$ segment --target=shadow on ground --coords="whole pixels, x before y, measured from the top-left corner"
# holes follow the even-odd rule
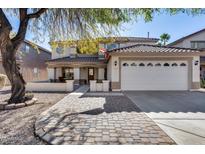
[[[106,113],[123,112],[141,112],[141,111],[131,100],[124,96],[96,96],[99,97],[104,97],[105,99],[105,105],[104,103],[103,108],[97,108],[90,110],[79,113],[81,114],[85,114],[96,115],[100,114],[104,112]],[[87,96],[83,96],[80,98],[84,98],[89,96]],[[90,96],[88,97],[91,97],[91,98],[95,96]]]

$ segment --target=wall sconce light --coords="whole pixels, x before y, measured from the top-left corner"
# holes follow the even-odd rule
[[[197,61],[194,62],[194,65],[198,65],[199,63],[198,59]]]
[[[117,66],[117,61],[114,61],[114,66]]]

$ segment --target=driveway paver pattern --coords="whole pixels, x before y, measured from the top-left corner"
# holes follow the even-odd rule
[[[165,133],[145,114],[129,99],[119,93],[119,95],[116,94],[112,95],[112,93],[100,96],[99,94],[96,96],[90,95],[88,91],[88,87],[84,86],[79,88],[78,90],[70,94],[56,104],[48,110],[42,113],[37,120],[35,126],[36,131],[35,132],[39,137],[51,144],[175,144],[175,142]]]

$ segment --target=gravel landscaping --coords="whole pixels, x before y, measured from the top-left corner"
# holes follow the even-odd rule
[[[67,95],[66,93],[34,93],[34,97],[38,98],[38,102],[34,105],[26,107],[13,110],[0,111],[0,144],[30,144],[28,145],[35,144],[33,145],[40,144],[46,144],[39,139],[39,138],[34,136],[34,124],[36,119],[40,114],[41,113],[46,110],[53,105],[63,98],[63,97]],[[10,90],[1,90],[0,93],[0,101],[4,100],[9,98],[10,94]]]

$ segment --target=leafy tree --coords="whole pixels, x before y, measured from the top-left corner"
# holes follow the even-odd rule
[[[76,8],[68,9],[70,8],[62,9],[47,9],[43,8],[39,9],[34,8],[30,9],[24,8],[20,8],[18,9],[0,9],[0,47],[2,58],[3,66],[10,82],[12,87],[11,90],[12,94],[8,102],[11,103],[19,103],[24,101],[28,99],[25,94],[25,82],[22,76],[19,71],[16,61],[16,55],[19,47],[25,38],[26,33],[29,32],[34,34],[36,38],[41,38],[46,35],[49,36],[51,41],[67,40],[67,42],[71,42],[68,40],[78,39],[76,40],[85,39],[96,38],[100,36],[109,36],[116,35],[120,29],[122,23],[133,21],[137,21],[138,16],[142,16],[146,22],[151,21],[156,13],[158,14],[166,12],[172,14],[176,14],[181,12],[193,15],[204,14],[204,9],[137,9],[121,9],[117,8],[97,9],[74,9]],[[14,36],[10,37],[10,33],[12,32],[12,26],[8,19],[8,15],[15,15],[19,21],[19,27],[17,32]]]
[[[160,45],[164,45],[164,47],[169,40],[170,39],[170,35],[167,33],[162,33],[164,34],[160,35]]]

